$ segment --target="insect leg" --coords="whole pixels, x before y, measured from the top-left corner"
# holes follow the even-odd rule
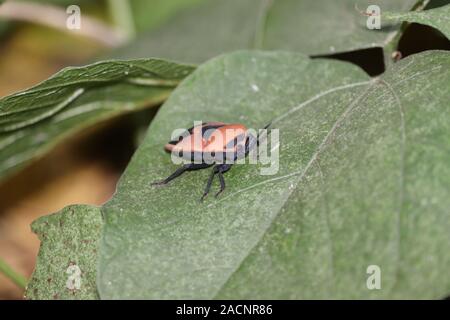
[[[219,192],[216,193],[215,197],[219,196],[225,189],[226,186],[225,181],[223,174],[229,170],[231,168],[232,164],[222,164],[217,166],[218,168],[218,173],[220,185],[221,188],[220,188]]]
[[[247,157],[249,153],[255,146],[259,146],[259,143],[258,138],[253,136],[254,135],[249,134],[246,140],[245,147],[245,157]]]
[[[208,194],[210,190],[212,183],[214,177],[217,172],[218,174],[218,166],[215,166],[213,169],[211,174],[208,180],[204,193],[201,198],[201,201],[205,200],[204,199]]]
[[[245,156],[247,157],[250,151],[253,150],[254,147],[259,147],[260,143],[260,139],[261,137],[259,133],[258,134],[255,138],[252,134],[249,134],[248,136],[245,145]],[[271,123],[269,123],[262,129],[266,130],[270,127]],[[269,134],[268,132],[267,135]]]
[[[219,169],[218,175],[220,183],[220,189],[215,195],[215,197],[217,197],[224,191],[225,187],[226,187],[225,182],[222,171]]]
[[[150,185],[164,185],[171,181],[172,180],[178,177],[186,171],[187,171],[190,169],[191,169],[192,164],[186,164],[179,168],[167,178],[161,181],[154,182]]]

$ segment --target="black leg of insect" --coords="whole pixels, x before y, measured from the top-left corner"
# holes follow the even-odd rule
[[[219,192],[216,193],[215,197],[216,197],[224,191],[226,184],[225,186],[225,181],[223,176],[223,172],[224,173],[230,169],[232,165],[230,164],[217,164],[219,165],[215,165],[209,178],[206,185],[205,190],[201,198],[201,202],[208,195],[212,184],[213,179],[216,174],[218,175],[220,184],[220,188]]]
[[[155,186],[159,186],[166,185],[167,183],[183,174],[184,172],[189,171],[203,169],[211,166],[211,164],[207,164],[201,163],[203,164],[196,164],[192,163],[190,164],[186,164],[179,168],[173,173],[170,176],[163,180],[151,183],[151,185]]]

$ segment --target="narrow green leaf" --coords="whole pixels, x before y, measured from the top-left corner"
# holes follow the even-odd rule
[[[164,105],[150,128],[149,133],[122,177],[115,196],[102,210],[106,220],[101,245],[97,282],[101,298],[187,298],[196,299],[229,298],[441,298],[450,292],[450,279],[448,271],[450,234],[449,143],[450,122],[445,111],[450,100],[450,56],[448,52],[430,51],[403,59],[379,79],[371,79],[355,66],[338,61],[311,60],[301,54],[287,53],[239,52],[213,59],[199,68],[178,87]],[[269,147],[279,151],[279,171],[273,176],[260,175],[260,169],[268,165],[237,165],[226,173],[227,189],[220,198],[209,197],[204,203],[198,202],[210,170],[187,173],[164,188],[150,187],[151,182],[166,177],[177,168],[162,150],[173,129],[190,127],[194,120],[212,120],[243,123],[253,128],[260,128],[271,120],[273,129],[280,129],[280,144]],[[373,264],[381,268],[382,290],[369,290],[367,268]]]
[[[0,257],[0,274],[2,274],[13,282],[18,286],[21,288],[25,288],[27,281],[27,279],[22,275],[18,273],[10,266]]]
[[[450,39],[450,4],[444,6],[436,8],[423,11],[409,12],[403,13],[385,12],[381,15],[383,19],[389,21],[395,21],[399,22],[404,21],[412,22],[430,26],[442,32],[446,37]]]
[[[55,214],[41,218],[33,223],[32,228],[41,241],[41,245],[35,270],[26,290],[26,298],[31,299],[98,299],[96,284],[96,273],[98,244],[103,224],[99,207],[79,205],[77,206],[70,206]]]
[[[46,152],[63,139],[87,127],[115,116],[159,104],[166,98],[179,81],[192,71],[193,67],[157,59],[144,59],[131,61],[105,61],[82,67],[73,67],[67,68],[40,84],[28,90],[0,99],[0,179],[20,169],[24,164]]]

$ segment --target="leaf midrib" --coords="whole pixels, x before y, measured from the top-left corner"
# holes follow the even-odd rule
[[[400,169],[399,194],[399,207],[396,213],[396,231],[397,235],[396,240],[397,251],[396,262],[396,269],[394,282],[390,289],[389,294],[394,290],[398,283],[400,269],[401,253],[401,218],[404,206],[405,182],[405,159],[406,137],[406,133],[405,112],[400,99],[394,90],[392,85],[386,80],[382,79],[380,82],[386,86],[388,90],[393,96],[397,105],[398,106],[401,124],[400,125],[402,138],[400,148],[401,165]]]

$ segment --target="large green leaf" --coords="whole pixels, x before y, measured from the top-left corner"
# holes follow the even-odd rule
[[[71,67],[63,70],[44,82],[30,89],[4,98],[0,100],[0,179],[16,171],[29,161],[43,154],[63,139],[89,126],[121,114],[160,104],[169,94],[179,81],[192,71],[193,67],[157,59],[145,59],[130,61],[105,61],[82,67]]]
[[[450,292],[449,262],[450,222],[450,166],[450,122],[446,109],[450,100],[450,53],[434,51],[411,56],[396,64],[383,77],[371,79],[357,67],[343,62],[309,59],[301,54],[287,53],[239,52],[217,58],[201,66],[175,90],[152,123],[146,138],[123,175],[114,198],[101,209],[106,219],[101,245],[97,284],[102,298],[405,298],[439,298]],[[166,177],[177,168],[162,149],[173,129],[191,126],[194,120],[238,121],[256,129],[273,120],[272,127],[280,130],[280,154],[279,171],[273,176],[260,175],[261,165],[237,165],[226,174],[228,188],[221,198],[210,197],[203,203],[198,202],[210,170],[189,173],[164,188],[151,187],[150,182]],[[368,290],[366,269],[371,265],[380,266],[382,274],[382,290]]]
[[[450,39],[450,4],[444,6],[424,11],[411,12],[403,13],[399,13],[387,12],[383,14],[383,19],[390,21],[404,21],[413,22],[430,26],[435,28],[443,33],[446,37]]]
[[[41,218],[34,222],[32,226],[33,231],[40,237],[41,245],[36,268],[26,290],[26,298],[31,299],[98,299],[96,283],[97,249],[103,223],[99,207],[81,206],[70,206],[55,214]]]
[[[366,10],[369,4],[378,4],[383,11],[401,12],[410,10],[419,0],[379,0],[375,1],[361,0],[342,0],[338,1],[320,0],[245,0],[212,0],[181,13],[156,30],[149,33],[133,44],[133,50],[126,49],[123,53],[117,52],[118,56],[128,58],[155,56],[198,63],[222,53],[247,48],[291,50],[313,55],[320,55],[374,47],[383,47],[392,39],[399,29],[400,25],[387,25],[380,30],[369,30],[366,26],[367,17],[355,9],[355,5],[361,10]]]
[[[146,0],[134,0],[130,2],[136,25],[138,31],[145,31],[156,27],[178,12],[208,0],[154,0],[150,1]]]

